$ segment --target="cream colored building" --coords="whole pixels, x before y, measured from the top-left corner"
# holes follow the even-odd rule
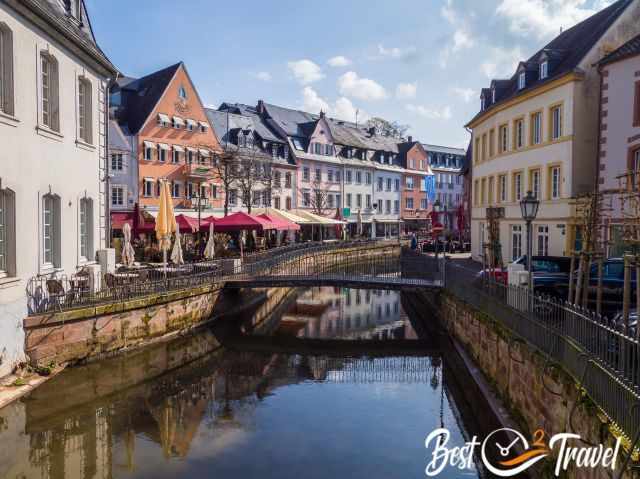
[[[621,0],[570,29],[566,30],[526,61],[521,62],[512,78],[492,81],[490,88],[482,89],[481,110],[466,126],[472,130],[473,142],[471,237],[473,258],[481,260],[482,244],[488,241],[486,207],[499,207],[503,215],[499,228],[503,259],[507,263],[526,253],[526,228],[521,216],[519,201],[530,190],[540,201],[538,216],[533,225],[533,255],[566,255],[580,246],[581,233],[575,224],[571,199],[580,194],[592,191],[595,186],[597,159],[599,95],[599,78],[595,63],[606,54],[640,32],[640,0]]]
[[[35,276],[50,277],[74,274],[80,266],[94,263],[96,251],[104,247],[105,108],[106,79],[116,74],[114,68],[95,43],[84,2],[80,0],[66,2],[62,0],[5,0],[0,3],[0,141],[2,147],[0,154],[0,376],[7,374],[16,363],[24,359],[22,321],[28,310],[26,291],[30,286],[29,279]]]

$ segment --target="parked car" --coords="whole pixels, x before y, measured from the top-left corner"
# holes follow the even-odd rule
[[[629,330],[627,333],[628,336],[635,338],[637,333],[638,323],[638,313],[637,309],[631,309],[629,316]],[[613,326],[619,331],[623,333],[625,332],[625,325],[622,312],[620,312],[614,317],[613,322]]]
[[[559,283],[568,285],[570,266],[570,258],[559,256],[532,256],[533,281],[535,292],[558,296],[556,285]],[[493,271],[493,277],[498,281],[508,283],[508,268],[498,269]],[[527,263],[527,256],[523,255],[511,264],[519,264],[523,265],[526,271]],[[485,275],[490,275],[489,270],[485,270],[478,273],[478,277],[481,278]]]
[[[610,258],[605,261],[603,265],[602,292],[602,313],[610,318],[614,316],[622,309],[624,285],[624,260],[621,258]],[[588,303],[589,309],[596,309],[598,278],[598,265],[592,263],[589,278]],[[569,284],[568,280],[566,282],[558,283],[556,287],[560,295],[566,299],[568,295]],[[635,301],[636,289],[635,267],[631,269],[631,295],[632,303]],[[574,289],[577,279],[577,273],[574,276]]]

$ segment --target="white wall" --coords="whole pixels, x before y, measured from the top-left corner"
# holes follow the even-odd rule
[[[0,176],[3,187],[15,191],[16,213],[16,259],[17,278],[0,278],[0,376],[8,373],[15,362],[24,358],[21,324],[26,311],[25,290],[29,278],[38,274],[53,273],[42,268],[41,241],[41,196],[50,192],[61,197],[61,270],[56,274],[72,274],[81,263],[79,248],[79,201],[86,196],[93,199],[93,250],[99,250],[103,236],[100,227],[103,221],[100,176],[102,135],[104,131],[101,103],[104,99],[105,82],[95,72],[84,66],[62,46],[25,21],[17,17],[4,3],[0,3],[0,19],[13,31],[14,65],[15,118],[0,117]],[[46,50],[57,58],[59,77],[60,135],[39,131],[39,56],[41,50]],[[82,75],[88,78],[92,85],[93,147],[77,144],[77,78]]]

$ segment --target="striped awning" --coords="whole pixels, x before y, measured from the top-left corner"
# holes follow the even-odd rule
[[[176,116],[173,116],[173,120],[175,124],[180,125],[182,125],[181,126],[185,124],[184,120],[180,117]]]
[[[183,153],[185,151],[183,147],[178,145],[173,145],[173,150],[179,152]]]
[[[158,114],[158,119],[164,123],[170,123],[170,119],[168,115],[161,113]]]

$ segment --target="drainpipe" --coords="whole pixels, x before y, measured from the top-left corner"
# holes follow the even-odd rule
[[[111,244],[111,230],[110,207],[110,193],[109,189],[110,187],[109,164],[109,110],[110,106],[109,99],[110,83],[112,79],[108,78],[106,83],[105,98],[105,110],[104,114],[105,118],[105,148],[104,153],[105,163],[104,174],[105,190],[104,194],[105,208],[105,248],[109,248]]]
[[[598,65],[597,71],[599,76],[600,83],[600,87],[598,95],[598,108],[597,139],[596,161],[595,184],[594,192],[597,198],[599,195],[599,179],[601,164],[601,150],[602,142],[601,144],[602,132],[601,128],[602,122],[602,101],[604,78],[602,72],[602,66]],[[608,231],[600,231],[604,236],[608,236]],[[604,243],[605,238],[601,238]]]

